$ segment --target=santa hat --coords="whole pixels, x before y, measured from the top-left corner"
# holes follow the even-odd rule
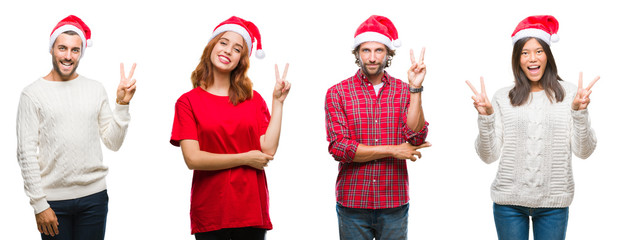
[[[49,47],[50,52],[56,39],[59,35],[65,32],[69,31],[73,31],[77,33],[80,37],[82,41],[82,47],[80,59],[84,54],[86,47],[92,47],[91,33],[90,28],[79,18],[73,15],[69,15],[69,16],[61,20],[55,27],[50,35],[50,42]]]
[[[526,18],[519,23],[514,31],[512,35],[512,41],[513,45],[520,39],[528,37],[534,37],[538,38],[542,40],[549,45],[553,42],[559,42],[559,37],[557,33],[559,26],[559,24],[556,18],[550,15],[540,15],[538,16],[531,16]]]
[[[253,47],[253,40],[256,40],[256,57],[260,59],[264,58],[265,54],[262,48],[261,40],[261,36],[257,27],[251,22],[235,16],[233,16],[228,19],[220,23],[213,31],[213,33],[209,41],[213,39],[216,36],[222,33],[227,31],[231,31],[240,34],[244,39],[246,43],[249,48],[249,53],[250,57]]]
[[[388,18],[381,16],[376,15],[372,15],[365,21],[360,25],[356,31],[355,35],[353,48],[355,48],[361,44],[365,42],[373,41],[381,43],[385,45],[390,49],[401,46],[401,42],[398,37],[398,33],[394,25]]]

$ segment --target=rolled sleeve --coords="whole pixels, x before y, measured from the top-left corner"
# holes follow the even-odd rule
[[[411,129],[405,123],[403,129],[405,137],[407,141],[408,142],[413,145],[416,146],[420,145],[424,143],[428,133],[428,122],[425,121],[423,128],[419,131],[415,131]]]
[[[337,161],[348,163],[352,162],[355,156],[359,143],[356,141],[351,140],[346,118],[341,102],[341,98],[335,89],[331,88],[327,93],[325,103],[326,128],[327,132],[327,141],[329,141],[329,152],[333,157]]]

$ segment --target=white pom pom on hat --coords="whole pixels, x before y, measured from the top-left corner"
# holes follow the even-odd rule
[[[512,41],[513,45],[519,40],[528,37],[534,37],[538,38],[542,40],[549,45],[553,42],[559,42],[559,37],[557,33],[559,28],[559,24],[556,18],[550,15],[539,15],[537,16],[531,16],[524,19],[519,23],[512,34]]]
[[[91,31],[89,27],[78,17],[73,15],[69,15],[58,23],[51,32],[50,37],[49,50],[51,51],[57,37],[61,34],[68,31],[73,31],[77,33],[80,37],[82,41],[82,46],[80,58],[83,57],[86,47],[91,47],[92,45],[91,35]]]
[[[251,22],[235,16],[233,16],[228,19],[220,23],[213,31],[213,33],[209,40],[213,39],[216,36],[223,32],[230,31],[240,34],[243,38],[249,48],[249,55],[250,57],[253,47],[253,43],[255,39],[256,45],[256,58],[262,59],[266,56],[262,49],[261,36],[259,31],[257,27]]]
[[[388,18],[381,16],[376,15],[372,15],[359,26],[356,31],[354,41],[353,48],[355,48],[361,44],[365,42],[373,41],[382,43],[382,44],[386,45],[389,49],[393,49],[401,46],[401,42],[399,39],[397,30],[392,22]]]

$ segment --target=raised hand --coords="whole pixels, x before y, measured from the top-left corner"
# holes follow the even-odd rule
[[[479,114],[484,115],[490,115],[494,113],[493,108],[490,101],[487,96],[483,77],[480,77],[481,88],[481,92],[479,93],[473,85],[467,79],[466,82],[467,84],[473,92],[475,96],[471,96],[474,101],[474,106],[477,110]]]
[[[273,98],[282,103],[286,98],[288,94],[291,87],[291,83],[286,80],[287,71],[290,64],[286,63],[285,70],[284,68],[283,76],[280,77],[278,66],[279,65],[275,64],[276,82],[273,93]]]
[[[585,88],[581,87],[583,86],[583,74],[581,71],[579,74],[578,88],[572,104],[572,109],[575,110],[582,110],[587,108],[587,107],[590,102],[589,95],[590,95],[592,91],[591,90],[592,86],[600,79],[600,76],[595,77],[591,83]]]
[[[133,64],[130,72],[128,77],[125,76],[124,65],[123,63],[120,63],[120,75],[121,79],[117,91],[117,97],[116,101],[118,104],[125,105],[129,104],[136,90],[136,80],[132,79],[133,75],[136,65],[135,63]]]
[[[408,71],[408,80],[411,87],[416,88],[421,88],[426,72],[426,67],[424,63],[425,46],[424,48],[423,46],[418,62],[416,62],[414,55],[414,53],[412,49],[410,49],[410,54],[411,66],[409,70]]]

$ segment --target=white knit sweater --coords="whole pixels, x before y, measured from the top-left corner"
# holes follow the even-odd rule
[[[25,191],[35,212],[39,213],[49,207],[48,201],[74,199],[102,191],[106,189],[105,177],[108,171],[102,162],[102,151],[99,139],[110,149],[115,151],[119,149],[123,142],[130,118],[128,105],[118,105],[111,111],[104,87],[98,82],[79,75],[76,79],[64,82],[50,81],[40,78],[23,90],[19,104],[17,118],[17,157],[22,171]]]
[[[503,205],[515,205],[534,208],[558,208],[567,207],[572,203],[574,192],[574,185],[571,160],[572,152],[580,158],[584,159],[591,155],[596,146],[596,138],[594,132],[591,128],[587,110],[573,111],[571,107],[577,89],[574,85],[560,81],[566,93],[564,100],[558,103],[551,103],[543,91],[532,93],[529,103],[518,107],[513,107],[510,103],[508,93],[513,86],[498,90],[492,101],[494,112],[491,116],[479,115],[478,119],[479,135],[476,141],[476,150],[481,159],[488,164],[501,159],[496,177],[491,188],[491,197],[495,203]]]

